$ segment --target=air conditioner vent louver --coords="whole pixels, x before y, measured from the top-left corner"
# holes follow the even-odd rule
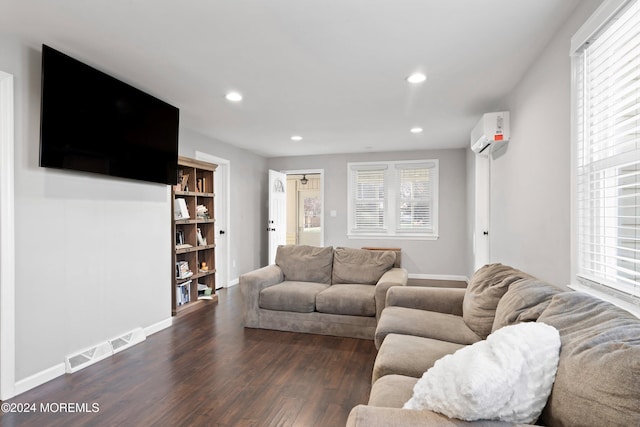
[[[75,354],[66,357],[65,361],[66,373],[73,373],[77,371],[104,359],[116,353],[126,349],[145,340],[146,336],[142,328],[138,328],[121,336],[102,343],[96,346]]]

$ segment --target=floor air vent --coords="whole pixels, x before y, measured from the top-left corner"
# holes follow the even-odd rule
[[[122,336],[113,339],[109,341],[112,348],[114,354],[141,342],[145,340],[146,336],[142,328],[138,328]]]
[[[145,340],[146,336],[142,328],[138,328],[121,336],[100,344],[96,346],[73,355],[67,356],[65,360],[66,373],[73,373],[130,347]]]

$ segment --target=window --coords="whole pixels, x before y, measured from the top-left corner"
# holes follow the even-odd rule
[[[580,283],[603,290],[638,304],[640,295],[640,1],[605,1],[572,40],[574,80],[574,136],[576,147],[576,187],[575,222],[576,277]]]
[[[349,225],[348,236],[353,237],[393,237],[434,239],[438,237],[437,219],[438,177],[438,160],[423,160],[421,161],[407,161],[364,163],[349,163]]]

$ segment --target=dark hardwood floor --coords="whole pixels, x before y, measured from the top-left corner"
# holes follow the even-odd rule
[[[343,426],[352,407],[367,402],[375,353],[374,341],[242,328],[241,294],[237,286],[220,292],[219,303],[176,319],[173,326],[151,336],[144,342],[73,374],[63,376],[18,396],[4,403],[35,404],[36,413],[0,413],[0,426],[295,426]],[[78,413],[56,412],[63,403],[71,403]],[[98,405],[99,412],[92,412],[94,403]]]

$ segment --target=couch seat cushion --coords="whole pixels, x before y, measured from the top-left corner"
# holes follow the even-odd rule
[[[376,313],[375,298],[375,286],[371,285],[341,284],[335,284],[320,292],[316,297],[316,310],[323,313],[374,317]]]
[[[562,344],[556,381],[540,421],[545,425],[580,426],[640,426],[640,319],[613,305],[580,292],[567,292],[556,295],[538,320],[559,329]]]
[[[375,360],[373,371],[372,382],[376,382],[380,378],[386,375],[397,374],[412,377],[419,378],[429,369],[433,366],[435,362],[446,355],[453,353],[461,348],[465,347],[465,345],[447,342],[428,338],[396,334],[388,334],[384,340],[379,350]]]
[[[316,295],[329,287],[329,285],[320,283],[308,282],[286,281],[279,284],[265,288],[260,292],[259,299],[259,306],[264,309],[280,311],[286,311],[307,313],[315,311],[315,305]]]
[[[375,345],[379,348],[386,336],[391,333],[424,337],[461,344],[472,344],[482,339],[468,327],[461,316],[395,306],[388,306],[383,311],[377,326],[375,336]]]
[[[395,252],[389,251],[373,251],[360,249],[346,248],[336,248],[334,254],[332,280],[332,284],[348,283],[351,284],[364,284],[375,285],[385,272],[391,269],[394,265],[396,257]]]
[[[278,247],[275,262],[282,270],[286,281],[303,281],[330,284],[333,265],[333,247],[317,247],[305,245],[286,245]]]
[[[551,284],[534,279],[524,279],[510,285],[508,290],[500,300],[497,306],[494,320],[492,328],[492,332],[506,326],[522,322],[536,321],[540,315],[549,304],[553,296],[559,293],[568,291],[569,289],[561,288]]]
[[[463,304],[463,319],[471,329],[483,339],[487,337],[491,332],[495,316],[496,308],[500,299],[507,291],[510,285],[519,280],[532,277],[516,269],[498,263],[485,265],[476,271],[471,278],[464,297]]]

